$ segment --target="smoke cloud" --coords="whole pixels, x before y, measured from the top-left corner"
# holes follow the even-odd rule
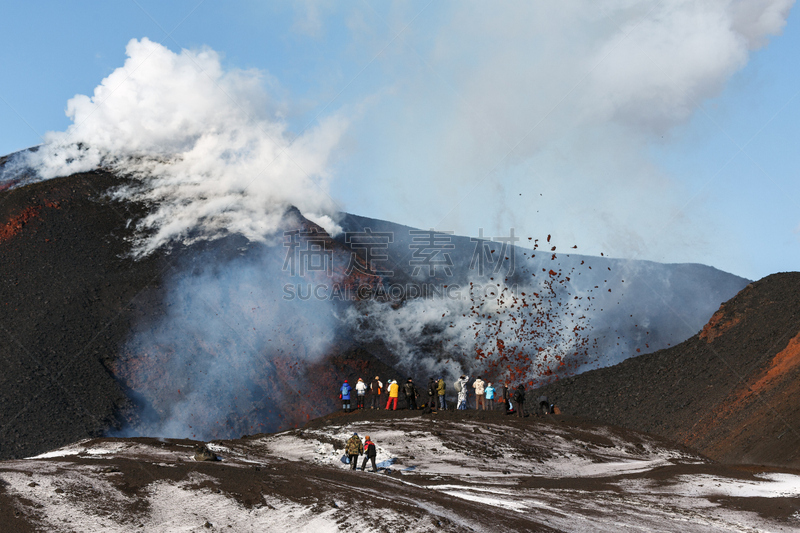
[[[330,405],[322,400],[315,405],[309,400],[316,397],[308,386],[307,368],[327,356],[340,322],[335,316],[335,306],[325,299],[287,299],[284,285],[297,281],[283,268],[285,256],[283,246],[254,245],[238,238],[220,240],[206,250],[182,262],[165,281],[164,313],[137,325],[119,357],[117,372],[137,401],[137,411],[120,434],[212,439],[232,437],[264,431],[274,431],[312,416],[322,415]]]
[[[733,237],[707,213],[708,207],[687,177],[668,174],[653,153],[668,144],[709,99],[719,95],[730,78],[746,64],[751,53],[783,30],[793,0],[733,0],[720,2],[621,0],[601,3],[580,0],[568,2],[509,2],[501,7],[462,2],[443,8],[432,36],[414,24],[390,44],[367,25],[360,27],[362,44],[370,55],[388,47],[378,58],[388,73],[401,72],[375,122],[354,124],[364,150],[364,175],[387,177],[380,184],[392,183],[397,195],[372,207],[368,200],[376,197],[370,184],[362,192],[364,215],[403,221],[411,225],[474,234],[478,226],[498,233],[511,227],[540,237],[540,231],[556,233],[561,241],[579,243],[583,252],[673,262],[705,262],[732,269],[737,264],[720,265],[719,257],[730,258]],[[408,9],[397,25],[400,29],[418,12]],[[369,158],[370,153],[386,154],[380,159]]]
[[[64,132],[49,132],[38,151],[22,153],[4,172],[22,172],[33,166],[37,174],[30,179],[41,180],[100,168],[135,177],[140,185],[117,191],[117,197],[144,201],[155,207],[139,224],[142,236],[135,253],[146,254],[173,240],[191,241],[238,233],[253,241],[263,241],[274,233],[287,206],[295,206],[335,235],[337,228],[331,215],[338,211],[329,193],[329,159],[348,123],[341,115],[325,117],[315,126],[294,137],[282,119],[286,106],[272,97],[267,87],[275,89],[276,81],[258,70],[223,70],[219,55],[211,49],[175,53],[145,38],[131,40],[126,47],[127,60],[96,87],[92,96],[78,95],[67,102],[67,114],[74,123]]]
[[[572,373],[587,361],[589,338],[586,333],[575,331],[590,324],[579,305],[572,304],[563,293],[547,294],[552,300],[541,300],[531,294],[529,301],[544,305],[540,309],[530,305],[522,294],[535,288],[531,285],[513,288],[491,284],[465,289],[461,299],[439,298],[421,298],[407,301],[399,308],[390,304],[371,301],[361,309],[351,308],[347,310],[346,321],[361,341],[379,340],[389,347],[396,358],[395,366],[409,375],[424,377],[445,377],[450,383],[461,374],[473,376],[482,375],[490,380],[539,382],[569,364]]]
[[[507,277],[458,272],[440,295],[397,302],[370,301],[347,309],[343,318],[361,341],[381,340],[396,358],[392,364],[411,375],[456,377],[461,374],[482,375],[491,380],[541,382],[556,373],[575,373],[593,359],[609,355],[593,340],[592,319],[597,316],[592,291],[572,280],[580,266],[577,261],[568,262],[556,273],[552,263],[530,258]],[[525,256],[519,248],[520,260]]]

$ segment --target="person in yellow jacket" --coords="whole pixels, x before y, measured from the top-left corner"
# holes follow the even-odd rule
[[[398,394],[399,392],[399,386],[395,380],[391,380],[388,387],[389,397],[386,406],[386,410],[389,410],[389,406],[393,405],[392,411],[397,409]]]
[[[439,378],[437,386],[437,390],[439,401],[441,411],[447,409],[446,398],[446,384],[443,378]]]

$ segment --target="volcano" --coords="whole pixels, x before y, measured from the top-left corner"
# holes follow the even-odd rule
[[[26,457],[88,437],[146,435],[212,439],[291,428],[338,408],[337,388],[342,379],[414,377],[419,384],[432,376],[452,376],[464,372],[541,384],[682,341],[701,326],[721,303],[749,282],[703,265],[671,265],[562,254],[531,241],[530,249],[437,232],[432,238],[445,240],[436,257],[418,242],[427,232],[388,222],[343,213],[338,221],[343,231],[333,236],[292,208],[285,212],[281,225],[285,235],[300,235],[297,245],[305,252],[320,248],[331,263],[322,270],[311,268],[299,285],[286,272],[293,241],[254,242],[234,233],[211,239],[188,237],[141,256],[131,253],[141,233],[136,224],[155,209],[149,202],[121,199],[114,193],[134,182],[102,170],[27,184],[7,183],[0,195],[0,322],[5,340],[0,347],[4,368],[0,399],[0,458]],[[461,288],[455,299],[408,292],[392,295],[391,289],[411,287]],[[371,259],[364,256],[368,233],[392,235]],[[474,272],[477,249],[488,262],[484,274]],[[302,296],[313,285],[326,287],[320,299]]]

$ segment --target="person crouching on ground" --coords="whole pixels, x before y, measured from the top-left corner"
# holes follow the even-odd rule
[[[357,396],[357,409],[364,409],[364,401],[367,389],[367,387],[362,378],[358,378],[358,381],[355,388]]]
[[[440,377],[438,381],[437,387],[437,391],[439,402],[439,406],[441,410],[447,410],[446,401],[446,384],[443,378]]]
[[[490,381],[485,389],[485,397],[488,404],[488,409],[493,411],[493,405],[495,393],[495,389]]]
[[[546,415],[551,414],[551,405],[549,399],[546,395],[543,395],[538,398],[539,410],[542,414]]]
[[[351,470],[356,470],[357,466],[358,456],[363,453],[363,446],[362,442],[357,433],[353,433],[353,436],[347,441],[346,448],[346,453],[348,457],[350,462]]]
[[[343,403],[343,412],[350,412],[351,408],[350,397],[351,390],[351,386],[348,384],[348,380],[344,380],[340,390],[340,396],[339,396]]]
[[[382,392],[383,385],[379,378],[379,376],[375,376],[374,380],[372,381],[370,385],[371,405],[371,409],[379,409],[379,403]]]
[[[364,471],[368,460],[371,462],[372,468],[371,472],[377,472],[376,461],[376,446],[371,440],[370,436],[367,435],[364,444],[364,458],[361,467],[361,471]]]
[[[467,410],[467,399],[468,391],[466,386],[470,377],[462,375],[458,381],[459,386],[458,397],[458,403],[457,410]]]
[[[388,387],[388,400],[385,409],[388,410],[390,405],[394,405],[393,406],[392,410],[396,410],[398,398],[399,386],[395,380],[390,380]]]
[[[480,409],[484,410],[486,409],[485,400],[485,383],[480,376],[475,380],[472,386],[475,390],[476,400],[475,408],[476,410]]]

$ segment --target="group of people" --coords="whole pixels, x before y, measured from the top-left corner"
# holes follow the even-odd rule
[[[497,393],[496,389],[491,382],[485,382],[480,376],[473,382],[472,387],[475,392],[475,410],[488,410],[493,410],[495,399]],[[457,409],[464,410],[468,409],[469,390],[467,386],[469,381],[469,376],[463,375],[453,384],[458,394]],[[507,404],[508,396],[508,384],[504,384],[502,391],[502,398],[498,396],[496,400]],[[486,400],[489,400],[488,405]]]
[[[366,396],[370,396],[370,409],[380,409],[382,395],[386,392],[387,399],[385,409],[397,410],[398,400],[401,392],[407,409],[417,409],[417,401],[419,393],[411,378],[408,378],[401,388],[396,380],[389,380],[385,389],[378,375],[376,376],[368,386],[361,377],[359,377],[354,389],[346,379],[340,389],[339,397],[342,401],[342,407],[345,412],[352,412],[351,398],[355,390],[356,404],[356,409],[364,409]]]
[[[502,403],[507,414],[516,414],[521,417],[528,416],[525,411],[525,384],[520,384],[512,391],[509,383],[503,383],[499,392],[491,382],[486,382],[479,376],[472,384],[475,394],[475,410],[482,410],[492,410],[495,403]],[[464,410],[469,409],[469,387],[468,389],[469,376],[463,375],[455,382],[454,386],[458,394],[457,409]]]
[[[370,396],[370,409],[380,409],[382,404],[382,395],[386,393],[385,410],[398,410],[398,400],[401,395],[407,409],[415,410],[419,407],[427,407],[433,410],[440,409],[447,410],[447,386],[443,378],[430,378],[427,387],[428,401],[420,405],[418,401],[421,395],[410,376],[402,386],[395,380],[389,380],[385,388],[378,375],[368,385],[359,377],[354,389],[345,379],[340,392],[344,412],[352,412],[351,398],[355,390],[356,409],[364,409],[366,397]],[[494,405],[502,403],[507,414],[516,414],[521,417],[525,415],[525,387],[522,383],[512,390],[509,383],[503,383],[501,387],[496,387],[490,382],[486,382],[479,376],[470,386],[474,390],[476,410],[494,410]],[[462,375],[453,385],[457,395],[456,409],[465,410],[469,408],[469,376]],[[548,410],[551,406],[545,397],[539,399],[541,405],[543,398],[547,401]]]

